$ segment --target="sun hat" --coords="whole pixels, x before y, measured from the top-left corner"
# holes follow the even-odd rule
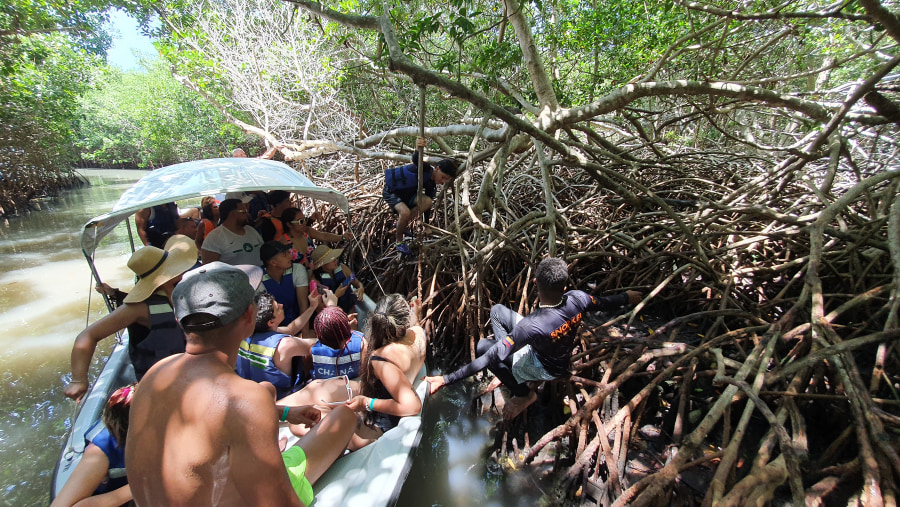
[[[312,268],[316,269],[338,258],[344,249],[332,249],[326,245],[318,245],[311,254]]]
[[[351,331],[347,315],[340,307],[332,306],[321,310],[315,318],[314,323],[314,329],[316,336],[321,343],[333,349],[338,349],[344,346],[345,342],[351,338]]]
[[[252,201],[254,196],[245,192],[229,192],[225,194],[225,199],[235,199],[239,200],[243,203],[246,204]]]
[[[164,249],[151,246],[146,246],[134,252],[126,265],[136,274],[138,280],[134,287],[124,299],[124,303],[134,303],[144,301],[162,285],[185,272],[196,264],[198,254],[195,240],[183,235],[173,235],[166,243]]]
[[[277,240],[272,240],[264,243],[260,248],[260,258],[263,265],[264,265],[272,258],[281,253],[290,251],[292,247],[289,245]]]
[[[218,328],[234,321],[243,314],[254,300],[255,292],[246,273],[240,268],[217,261],[200,267],[186,274],[174,290],[172,298],[176,319],[185,331],[206,331]]]

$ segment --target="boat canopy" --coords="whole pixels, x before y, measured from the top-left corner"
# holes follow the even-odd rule
[[[110,212],[91,219],[82,227],[81,246],[86,257],[91,258],[100,241],[120,223],[141,209],[179,200],[230,192],[251,191],[286,190],[300,195],[327,202],[342,209],[349,216],[349,203],[344,195],[334,190],[315,186],[310,180],[284,163],[269,160],[250,158],[218,158],[186,162],[151,171],[123,193]]]

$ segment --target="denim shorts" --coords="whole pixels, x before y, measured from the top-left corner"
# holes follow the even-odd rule
[[[513,361],[512,372],[517,382],[522,383],[529,381],[539,381],[552,380],[556,378],[548,373],[534,353],[530,345],[526,345],[513,354]]]

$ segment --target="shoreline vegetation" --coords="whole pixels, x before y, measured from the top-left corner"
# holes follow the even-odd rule
[[[29,211],[33,208],[32,203],[39,199],[57,197],[63,192],[90,184],[74,168],[60,169],[34,169],[15,167],[8,172],[4,171],[0,180],[0,218],[10,218]]]

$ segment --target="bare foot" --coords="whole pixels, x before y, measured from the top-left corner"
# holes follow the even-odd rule
[[[501,383],[500,378],[494,377],[488,385],[482,391],[478,393],[477,398],[491,392],[500,387]]]
[[[523,397],[515,396],[507,400],[502,412],[504,420],[510,420],[516,417],[536,400],[537,396],[535,392],[531,391],[527,396]]]

